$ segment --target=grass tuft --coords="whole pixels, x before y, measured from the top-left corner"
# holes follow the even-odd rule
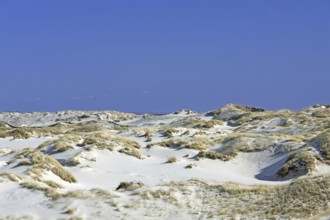
[[[179,159],[175,157],[172,157],[168,158],[169,159],[165,162],[168,163],[175,163],[179,161]]]
[[[132,191],[140,188],[144,186],[144,184],[140,182],[121,182],[117,188],[116,187],[116,191]]]

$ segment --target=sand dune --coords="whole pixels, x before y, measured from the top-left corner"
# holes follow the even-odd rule
[[[142,115],[109,111],[67,111],[51,113],[0,113],[0,217],[6,219],[233,219],[294,219],[325,218],[330,215],[330,107],[325,105],[311,106],[296,112],[287,110],[269,111],[264,109],[231,104],[210,112],[200,113],[188,110],[184,110],[165,115]]]

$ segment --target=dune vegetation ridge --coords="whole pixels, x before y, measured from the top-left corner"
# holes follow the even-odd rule
[[[21,113],[9,112],[0,113],[0,219],[255,219],[328,219],[330,215],[330,105],[315,105],[296,111],[286,110],[270,111],[261,108],[230,104],[204,114],[189,110],[181,110],[167,115],[137,114],[109,111],[74,111]]]

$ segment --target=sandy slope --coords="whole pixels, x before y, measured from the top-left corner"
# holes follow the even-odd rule
[[[302,116],[291,112],[283,114],[270,112],[264,113],[247,112],[246,108],[229,106],[215,113],[202,114],[184,111],[163,116],[137,115],[113,112],[83,112],[71,111],[55,113],[4,113],[0,114],[3,136],[0,140],[0,217],[11,219],[17,217],[28,216],[33,219],[68,219],[72,217],[83,219],[185,219],[258,218],[278,217],[282,213],[280,218],[301,218],[327,215],[327,206],[330,202],[327,197],[323,197],[318,209],[313,208],[306,208],[308,214],[295,215],[290,212],[293,208],[286,211],[274,210],[273,214],[264,215],[253,209],[247,211],[244,202],[249,200],[258,207],[263,206],[257,202],[265,196],[278,201],[281,190],[291,186],[302,178],[306,178],[313,183],[327,181],[330,171],[330,167],[323,157],[322,150],[316,144],[313,149],[309,144],[320,134],[327,133],[326,119],[314,119],[312,114],[320,109],[303,110],[306,125],[299,121]],[[54,170],[54,165],[70,172],[77,181],[70,182]],[[230,160],[199,157],[200,152],[209,152]],[[132,182],[134,187],[115,190],[123,182]],[[285,165],[289,166],[287,176],[280,176],[279,172]],[[321,189],[310,196],[317,198],[329,189]],[[4,136],[7,134],[24,134],[26,139]],[[59,149],[60,143],[51,141],[62,140],[65,148]],[[240,123],[248,113],[250,118],[248,122]],[[163,147],[161,143],[171,141],[171,145]],[[54,158],[57,162],[46,162],[47,158]],[[176,162],[168,163],[169,158],[175,158]],[[327,179],[312,179],[321,175]],[[31,173],[31,167],[38,170]],[[241,191],[240,186],[248,188]],[[150,138],[147,142],[147,130]],[[72,159],[77,162],[70,165]],[[288,119],[293,121],[286,125]],[[239,200],[234,198],[243,197]]]

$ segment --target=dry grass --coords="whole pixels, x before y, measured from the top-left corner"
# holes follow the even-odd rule
[[[326,118],[330,117],[330,110],[328,109],[319,109],[315,111],[314,111],[311,116],[314,117],[320,118],[324,119],[322,118]]]
[[[63,180],[72,183],[77,182],[76,178],[55,159],[41,152],[30,150],[32,149],[24,149],[24,150],[13,158],[12,161],[18,158],[25,158],[24,162],[25,166],[26,164],[33,166],[26,171],[31,174],[36,174],[34,175],[39,176],[41,175],[43,170],[47,170],[52,172]]]
[[[185,117],[175,121],[170,124],[170,127],[180,127],[191,128],[195,126],[193,125],[195,125],[201,121],[201,119],[199,117],[195,116],[188,116],[190,117]]]
[[[94,145],[99,149],[107,149],[112,151],[115,147],[128,148],[132,148],[139,149],[141,146],[135,141],[129,139],[129,138],[115,134],[111,133],[100,132],[96,132],[85,136],[84,139],[83,144],[82,142],[81,146],[85,146]]]
[[[205,181],[195,180],[167,183],[161,189],[147,190],[138,192],[138,196],[132,203],[138,207],[142,207],[151,212],[157,210],[164,210],[164,208],[156,204],[162,204],[158,201],[163,201],[167,203],[172,204],[176,207],[178,212],[185,212],[193,216],[196,211],[198,216],[208,216],[212,219],[229,219],[233,218],[246,219],[309,219],[319,215],[324,216],[329,209],[330,193],[330,176],[322,177],[304,178],[298,179],[289,184],[276,186],[264,185],[245,186],[233,183],[217,184],[215,183],[211,184]]]
[[[49,180],[44,180],[43,183],[44,183],[50,187],[54,189],[62,189],[63,187],[63,186],[53,181]]]
[[[73,129],[75,125],[62,123],[58,123],[50,126],[40,127],[20,127],[16,128],[11,126],[9,127],[0,127],[0,138],[12,137],[15,139],[26,139],[32,137],[42,137],[60,135],[65,133]]]
[[[206,134],[206,132],[202,130],[198,130],[200,131],[196,131],[193,136],[193,137],[198,136],[205,136]]]
[[[86,199],[87,197],[85,193],[85,191],[79,190],[75,190],[73,191],[69,191],[63,194],[63,197],[66,198],[82,199]]]
[[[138,193],[143,200],[162,200],[166,202],[167,203],[178,205],[178,201],[177,197],[172,194],[174,193],[167,190],[162,189],[158,189],[156,190],[147,190],[139,192]]]
[[[70,158],[66,163],[67,166],[76,166],[80,164],[80,163],[75,157],[77,156],[74,156]]]
[[[126,154],[130,156],[133,156],[139,159],[143,159],[143,157],[141,153],[135,148],[129,147],[125,147],[121,148],[118,152]]]
[[[253,107],[245,106],[234,104],[228,104],[219,109],[209,112],[208,112],[207,116],[212,116],[217,119],[228,120],[233,120],[237,119],[243,115],[253,113],[265,112],[265,109]]]
[[[39,145],[38,149],[40,150],[45,148],[47,147],[50,149],[44,150],[49,154],[59,153],[74,149],[74,147],[73,147],[81,138],[81,136],[76,134],[67,134],[63,136],[62,136],[55,140],[53,140],[47,141]]]
[[[223,121],[216,119],[207,121],[202,119],[197,116],[189,116],[191,117],[186,117],[176,121],[170,124],[171,128],[176,127],[192,128],[201,129],[208,129],[212,128],[217,125],[223,125]]]
[[[3,127],[0,131],[0,138],[4,138],[11,137],[14,139],[27,139],[31,137],[32,137],[32,135],[29,131],[28,133],[25,128],[19,128],[9,129],[5,128],[4,130]]]
[[[174,134],[178,132],[176,129],[172,128],[169,128],[165,129],[162,133],[164,137],[171,138],[175,135]]]
[[[143,137],[147,138],[146,139],[146,142],[151,142],[152,140],[153,133],[151,129],[144,129],[144,132]]]
[[[179,161],[179,159],[175,157],[172,157],[168,158],[169,159],[165,162],[168,163],[175,163]]]
[[[27,158],[28,155],[34,152],[35,152],[35,150],[30,148],[25,148],[23,149],[13,157],[11,159],[9,162],[9,163],[13,163],[15,160],[19,159],[23,159]]]
[[[0,220],[33,220],[36,219],[32,216],[26,215],[19,216],[11,215],[7,215],[9,216],[0,217]]]
[[[116,191],[133,191],[140,188],[144,186],[144,184],[140,182],[121,182],[117,188],[116,187]]]
[[[205,150],[212,146],[213,146],[216,144],[217,140],[213,140],[209,138],[205,137],[188,137],[190,138],[171,139],[159,142],[153,143],[147,145],[147,148],[150,148],[154,146],[168,147],[170,148],[185,149],[183,148],[190,149],[201,150]]]
[[[190,134],[190,130],[187,130],[184,132],[179,136],[189,136]]]
[[[31,190],[41,191],[41,192],[45,193],[46,196],[54,200],[56,200],[62,197],[62,195],[56,192],[56,190],[48,186],[42,186],[40,183],[28,181],[23,181],[25,182],[20,182],[20,186]]]
[[[71,132],[76,133],[88,133],[93,132],[100,131],[104,130],[104,128],[103,124],[99,123],[95,121],[88,121],[86,122],[82,122],[75,125]]]
[[[225,155],[217,152],[211,151],[201,151],[201,153],[200,151],[196,157],[197,161],[198,160],[201,158],[206,158],[214,160],[218,160],[217,159],[224,161],[228,161],[234,158],[231,156]]]
[[[240,152],[253,152],[260,151],[272,148],[276,143],[276,139],[270,136],[261,135],[245,134],[234,134],[227,137],[221,142],[221,146],[217,150],[218,153],[229,156],[235,156]]]
[[[330,130],[326,130],[326,131],[322,133],[313,139],[312,140],[311,142],[316,144],[317,149],[319,150],[321,155],[325,161],[326,163],[330,164]]]
[[[29,160],[22,160],[19,162],[18,163],[16,166],[16,167],[23,166],[30,166],[34,164]]]
[[[243,125],[252,121],[252,117],[253,117],[251,113],[242,113],[244,114],[240,114],[227,121],[228,123],[228,125],[233,126],[239,126]]]
[[[14,153],[15,151],[15,150],[7,148],[1,148],[0,151],[0,156],[3,156]]]
[[[195,123],[197,124],[193,125],[193,128],[200,129],[208,129],[212,128],[217,125],[223,125],[223,122],[220,120],[218,120],[214,119],[216,120],[204,121],[205,120]]]
[[[184,167],[186,169],[191,169],[195,167],[197,167],[197,165],[195,164],[189,164]]]
[[[282,177],[286,177],[290,174],[296,177],[297,176],[305,175],[315,170],[316,166],[316,161],[315,157],[311,152],[307,151],[299,151],[290,155],[283,167],[279,170],[278,170],[277,174]]]
[[[77,211],[74,209],[69,209],[71,208],[67,209],[65,209],[67,210],[62,213],[64,214],[72,215]]]
[[[21,181],[23,178],[22,176],[14,173],[4,172],[2,173],[0,173],[0,176],[6,178],[10,180],[10,181],[17,182]]]
[[[106,149],[112,151],[117,147],[118,148],[119,148],[118,152],[127,154],[128,155],[133,156],[137,158],[142,159],[142,156],[138,149],[142,148],[141,147],[139,143],[128,138],[117,134],[101,132],[96,132],[85,136],[84,139],[83,143],[80,145],[87,147],[96,146],[97,149]]]

